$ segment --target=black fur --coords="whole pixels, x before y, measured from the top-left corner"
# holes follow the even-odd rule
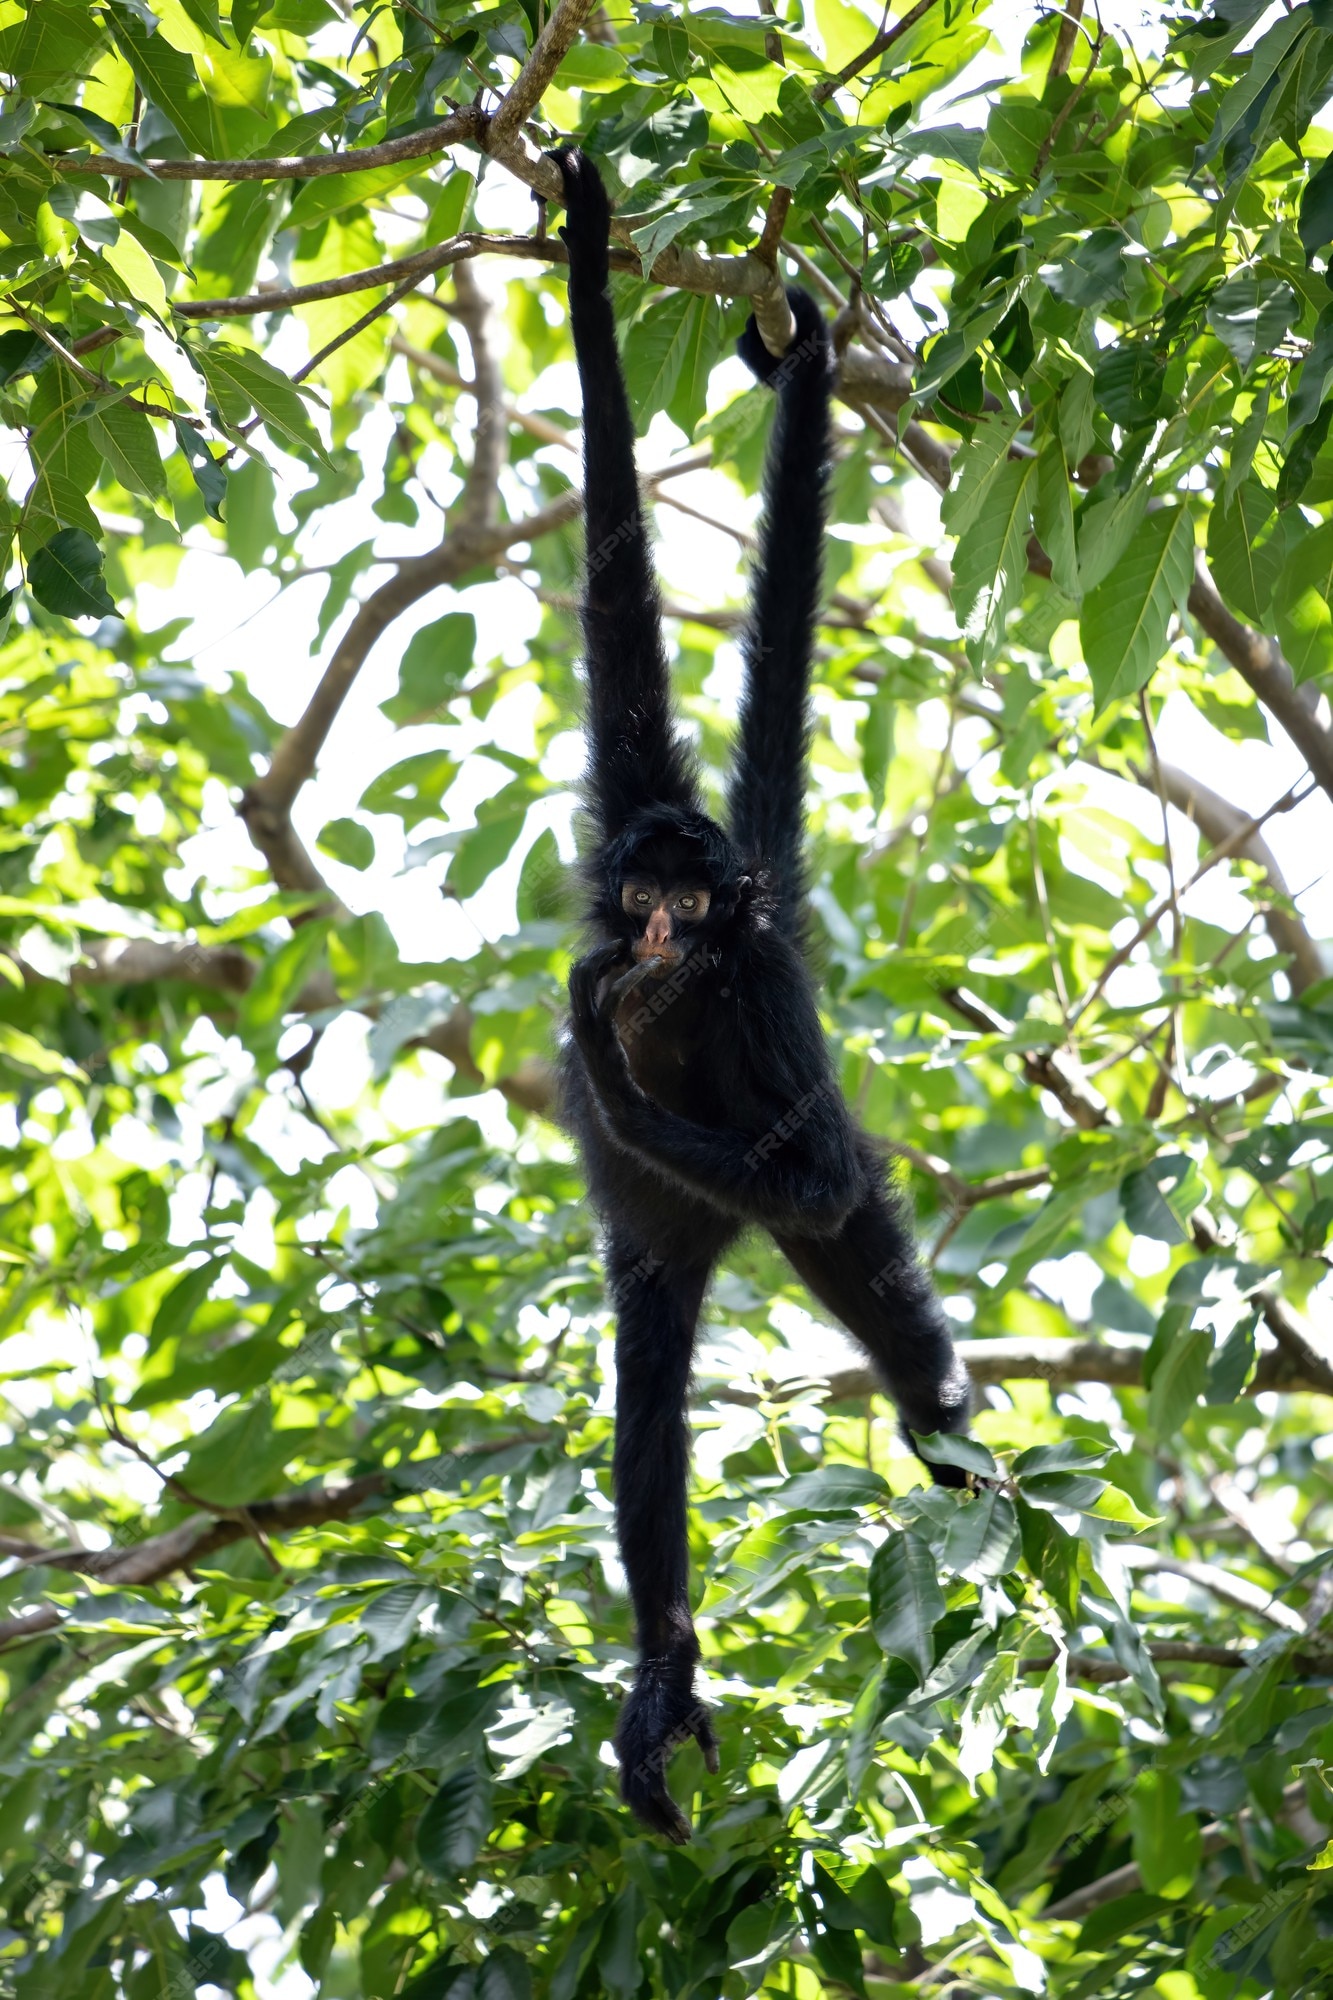
[[[619,1538],[637,1623],[641,1661],[616,1734],[623,1796],[647,1826],[680,1842],[691,1830],[664,1781],[671,1750],[692,1735],[715,1770],[717,1745],[692,1683],[699,1652],[688,1603],[688,1375],[699,1312],[717,1257],[747,1225],[766,1226],[808,1287],[871,1354],[909,1432],[960,1431],[968,1424],[969,1384],[877,1146],[857,1128],[838,1091],[800,941],[809,673],[819,595],[830,435],[830,344],[821,314],[803,291],[788,292],[797,332],[787,355],[774,359],[749,321],[739,352],[780,398],[764,484],[765,515],[745,651],[747,670],[726,831],[704,813],[695,765],[674,729],[657,588],[634,471],[634,440],[607,291],[609,203],[594,166],[577,151],[552,155],[564,176],[572,322],[583,397],[588,568],[583,614],[588,674],[589,802],[597,841],[589,871],[591,948],[572,970],[562,1097],[606,1231],[608,1285],[617,1316],[617,1428],[614,1463]],[[666,890],[708,890],[706,915],[672,919],[671,960],[646,958],[645,918],[624,911],[621,889],[641,879]]]

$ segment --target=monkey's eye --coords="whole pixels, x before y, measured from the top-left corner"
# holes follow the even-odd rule
[[[688,894],[681,896],[678,900],[678,908],[687,911],[692,911],[697,908],[697,897]]]
[[[651,896],[648,891],[641,889],[634,892],[633,899],[636,905],[643,906],[650,904],[651,900]]]

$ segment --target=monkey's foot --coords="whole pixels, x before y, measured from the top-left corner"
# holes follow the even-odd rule
[[[692,1830],[690,1820],[671,1797],[666,1782],[666,1768],[674,1751],[692,1737],[699,1743],[709,1773],[717,1773],[720,1755],[709,1712],[693,1690],[693,1663],[659,1658],[641,1661],[635,1685],[626,1698],[614,1740],[621,1768],[621,1797],[646,1827],[680,1845],[690,1841]]]
[[[611,212],[609,199],[597,168],[577,147],[565,147],[547,154],[561,173],[567,220],[558,232],[569,247],[571,271],[600,277],[604,285],[609,272],[608,252]]]

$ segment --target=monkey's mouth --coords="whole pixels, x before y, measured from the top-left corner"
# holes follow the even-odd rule
[[[644,938],[636,941],[632,948],[632,956],[636,965],[652,976],[656,976],[675,968],[685,956],[680,945],[666,941],[650,942]]]

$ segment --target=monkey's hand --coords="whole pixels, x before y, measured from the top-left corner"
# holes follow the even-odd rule
[[[786,295],[795,325],[794,338],[783,355],[773,356],[764,343],[752,314],[738,342],[738,353],[757,379],[781,392],[811,368],[826,371],[829,365],[830,341],[826,323],[813,298],[802,287],[788,286]]]
[[[598,290],[605,289],[609,276],[609,236],[611,213],[609,198],[597,168],[578,147],[567,147],[547,154],[561,174],[567,219],[558,232],[569,248],[571,278],[593,283]]]
[[[621,1770],[621,1797],[645,1826],[680,1845],[690,1841],[692,1823],[671,1796],[666,1783],[666,1768],[675,1749],[693,1737],[698,1743],[710,1774],[719,1769],[718,1747],[709,1712],[693,1691],[693,1660],[667,1656],[642,1659],[634,1686],[626,1698],[616,1732],[615,1747]]]
[[[625,968],[629,956],[625,945],[617,939],[594,948],[572,967],[569,976],[570,1023],[575,1042],[600,1093],[619,1096],[635,1087],[615,1027],[611,1002],[615,981],[608,976]]]

